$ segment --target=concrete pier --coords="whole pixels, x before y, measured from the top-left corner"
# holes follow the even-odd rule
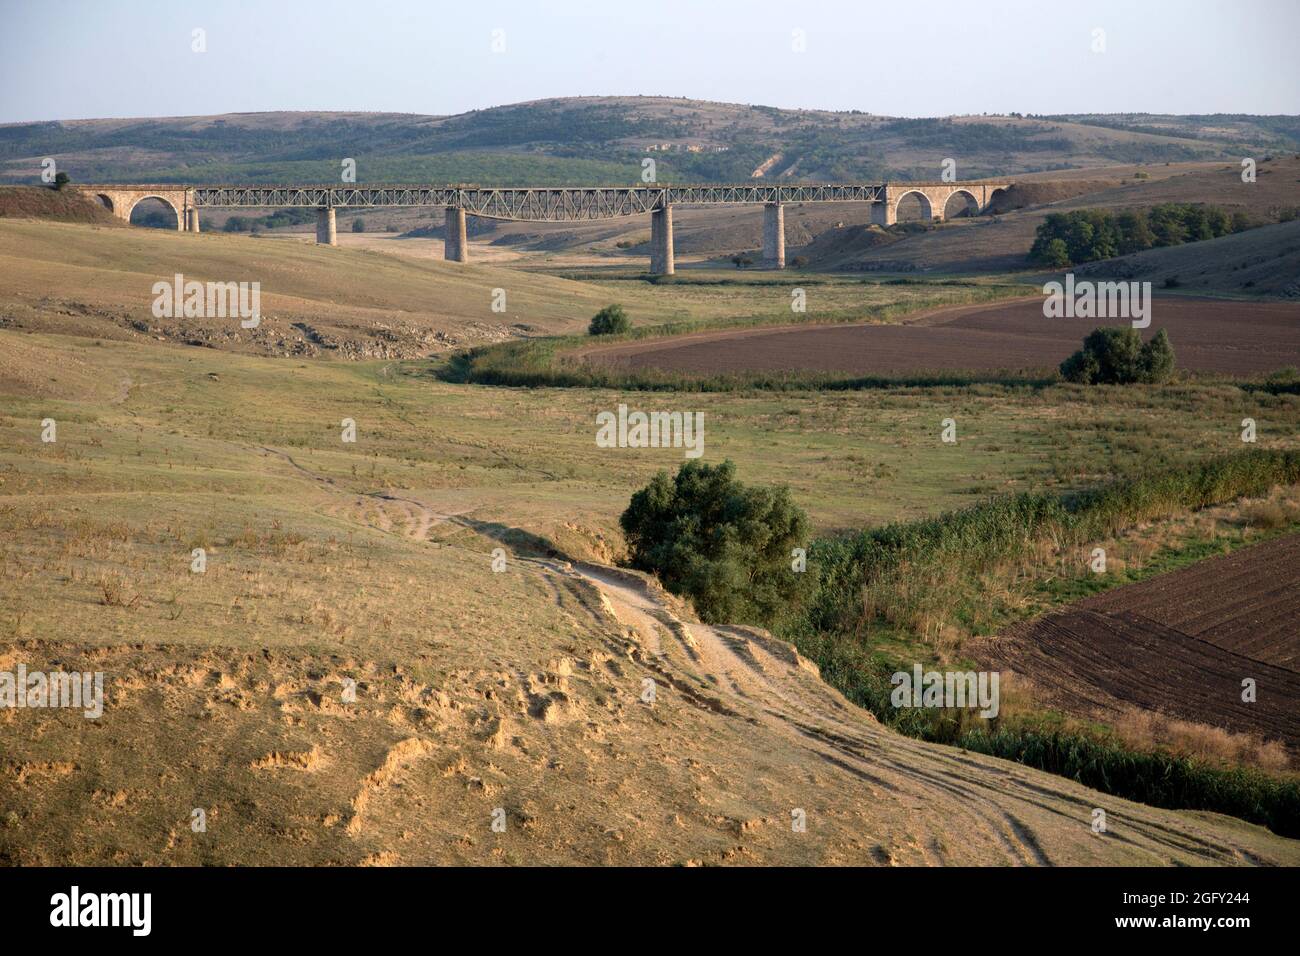
[[[317,226],[316,235],[318,244],[323,244],[333,246],[337,246],[336,216],[334,207],[323,207],[318,209]]]
[[[199,210],[196,208],[190,208],[185,211],[186,225],[186,231],[196,233],[200,233],[200,225]]]
[[[770,269],[785,269],[784,206],[780,203],[766,203],[764,212],[762,267]]]
[[[466,216],[464,208],[447,206],[445,221],[446,226],[445,235],[444,257],[445,261],[468,262],[467,249]]]
[[[672,210],[671,205],[666,205],[661,208],[652,211],[651,226],[651,275],[673,275],[675,271]]]

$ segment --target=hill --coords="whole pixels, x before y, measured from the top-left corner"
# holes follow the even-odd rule
[[[531,334],[573,330],[608,302],[608,293],[596,287],[549,276],[526,274],[485,265],[461,266],[425,258],[245,236],[0,220],[0,325],[124,340],[157,339],[267,354],[332,354],[354,358],[409,357]],[[153,283],[172,280],[178,272],[188,280],[260,282],[262,323],[247,331],[227,319],[153,315]],[[662,319],[671,314],[669,307],[641,306],[634,295],[640,320]],[[494,289],[505,289],[505,312],[493,311]]]
[[[90,223],[105,226],[121,226],[125,224],[113,216],[106,208],[74,189],[58,191],[45,187],[20,186],[0,189],[0,218],[38,219],[67,222]]]
[[[1101,277],[1154,282],[1157,287],[1185,290],[1190,292],[1215,291],[1247,296],[1264,295],[1300,300],[1300,219],[1201,242],[1150,250],[1076,267],[1073,272],[1080,277]]]
[[[1060,182],[1042,182],[1046,175],[1028,179],[988,215],[931,226],[904,226],[889,233],[860,224],[820,235],[806,250],[795,250],[809,258],[814,268],[835,271],[936,272],[1002,272],[1028,269],[1027,255],[1038,226],[1051,213],[1095,208],[1119,211],[1169,203],[1199,203],[1219,205],[1230,211],[1242,210],[1257,224],[1274,222],[1300,208],[1300,158],[1288,155],[1259,163],[1256,183],[1242,183],[1239,165],[1160,167],[1166,175],[1134,178],[1135,169],[1120,179],[1064,180]],[[1261,239],[1248,233],[1232,236],[1228,248],[1252,249]],[[1196,243],[1168,250],[1178,256],[1197,256]]]
[[[1295,148],[1299,141],[1294,117],[1173,117],[1141,123],[1121,117],[970,116],[910,119],[853,111],[792,110],[664,97],[580,97],[519,103],[450,116],[312,112],[27,123],[0,126],[0,180],[28,183],[46,156],[79,181],[335,181],[344,157],[356,158],[359,182],[460,181],[578,185],[637,181],[645,155],[656,158],[659,181],[739,181],[754,177],[812,181],[936,178],[944,159],[954,158],[961,178],[1116,164],[1220,160]]]

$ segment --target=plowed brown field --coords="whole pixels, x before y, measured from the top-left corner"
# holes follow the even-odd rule
[[[588,349],[587,360],[632,368],[662,368],[688,373],[815,371],[855,374],[894,374],[925,370],[1051,369],[1079,348],[1083,337],[1097,325],[1123,325],[1123,320],[1045,318],[1041,298],[947,310],[932,319],[905,325],[841,325],[710,333]],[[1189,298],[1155,298],[1151,326],[1142,333],[1145,339],[1164,328],[1172,341],[1179,366],[1190,370],[1249,375],[1300,364],[1300,306],[1282,302],[1255,303]]]
[[[1065,709],[1105,715],[1130,704],[1174,717],[1282,741],[1294,753],[1300,745],[1300,535],[1291,535],[1078,602],[1066,609],[1011,628],[990,645],[991,663],[1022,673]],[[1251,704],[1241,701],[1243,679],[1255,679],[1258,699]]]

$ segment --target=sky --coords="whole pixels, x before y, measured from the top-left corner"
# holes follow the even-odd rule
[[[111,117],[142,117],[284,110],[354,110],[441,114],[556,96],[595,95],[666,95],[791,108],[854,109],[897,117],[1016,112],[1300,113],[1300,0],[890,0],[743,0],[582,0],[521,2],[410,0],[0,0],[0,122]]]

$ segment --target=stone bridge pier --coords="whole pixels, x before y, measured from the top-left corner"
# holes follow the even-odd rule
[[[334,207],[320,207],[317,211],[316,238],[317,243],[336,247],[337,241],[336,213]]]
[[[918,196],[922,209],[922,219],[928,221],[941,221],[945,219],[946,205],[953,196],[963,194],[974,204],[976,213],[985,209],[995,193],[1008,187],[1011,183],[889,183],[885,185],[883,200],[872,205],[871,223],[884,226],[896,224],[899,202],[909,196]]]
[[[765,204],[764,213],[762,267],[770,269],[785,269],[784,205],[778,202]]]
[[[651,214],[651,275],[674,275],[675,265],[672,206],[666,203],[660,208],[654,209]]]
[[[468,262],[466,211],[462,207],[448,206],[445,211],[445,224],[444,257],[445,261],[460,262]]]

